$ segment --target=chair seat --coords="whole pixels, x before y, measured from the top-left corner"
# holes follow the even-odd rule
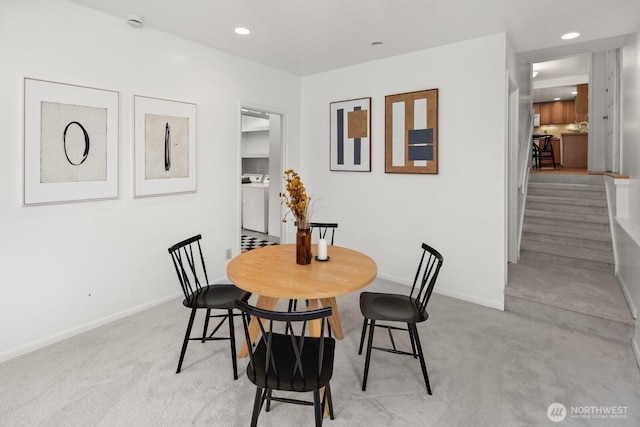
[[[189,297],[183,300],[183,306],[190,308],[226,309],[234,309],[235,300],[246,300],[250,294],[233,285],[227,284],[215,284],[213,285],[203,286],[202,288],[193,292]]]
[[[297,364],[290,335],[273,333],[272,344],[272,361],[275,361],[277,374],[271,369],[265,374],[266,358],[266,344],[263,336],[254,352],[254,360],[255,374],[250,364],[247,368],[247,375],[251,382],[261,388],[287,391],[304,392],[316,390],[327,385],[332,377],[334,353],[335,349],[335,339],[326,337],[322,338],[305,337],[301,358],[304,374],[303,378],[298,371],[291,368]],[[324,339],[324,347],[322,369],[318,375],[318,361],[320,339]]]
[[[360,296],[360,310],[365,318],[373,320],[392,321],[410,323],[418,323],[424,321],[429,317],[426,311],[420,312],[417,306],[414,298],[410,298],[405,295],[382,293],[362,292]]]

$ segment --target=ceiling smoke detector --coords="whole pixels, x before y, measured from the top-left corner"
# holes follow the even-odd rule
[[[131,14],[133,15],[127,15],[126,22],[130,25],[136,27],[142,27],[143,25],[143,20],[140,16]]]

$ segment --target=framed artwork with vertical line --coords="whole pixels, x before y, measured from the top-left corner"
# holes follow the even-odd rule
[[[139,197],[196,191],[196,104],[134,95],[134,99],[135,191],[135,197]]]
[[[385,96],[385,173],[438,174],[438,89],[430,89],[421,91]]]
[[[118,121],[119,93],[114,91],[34,79],[24,78],[24,205],[118,198]]]
[[[357,99],[334,102],[330,103],[330,171],[358,171],[371,172],[371,97]]]

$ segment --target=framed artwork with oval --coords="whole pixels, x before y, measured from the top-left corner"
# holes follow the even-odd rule
[[[196,192],[196,125],[197,105],[192,103],[134,95],[134,103],[135,187],[135,198],[142,197],[191,192]]]
[[[34,79],[24,78],[24,205],[118,198],[118,116],[119,94],[114,91]]]

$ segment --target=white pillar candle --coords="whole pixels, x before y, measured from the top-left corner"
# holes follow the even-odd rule
[[[317,256],[319,260],[326,260],[327,258],[327,243],[326,239],[319,239],[318,244],[318,254]]]

